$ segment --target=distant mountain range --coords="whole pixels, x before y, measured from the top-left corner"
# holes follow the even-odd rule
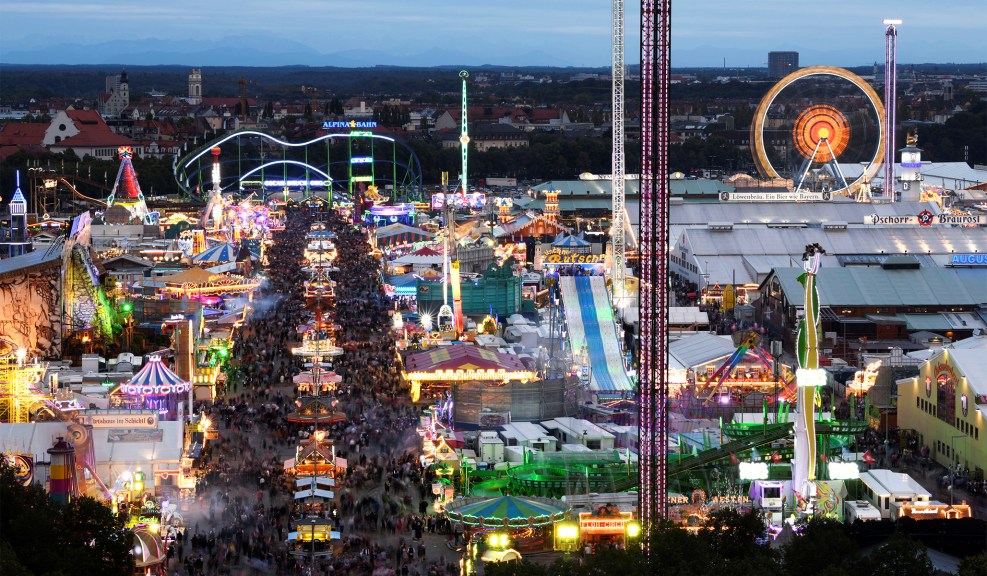
[[[448,49],[430,48],[419,51],[391,52],[369,48],[357,48],[323,53],[303,43],[276,37],[232,36],[217,40],[205,40],[201,42],[181,42],[154,38],[123,44],[128,49],[122,49],[119,41],[88,44],[68,43],[28,46],[0,50],[0,64],[78,65],[122,64],[127,65],[250,66],[264,67],[292,65],[358,68],[386,65],[408,67],[420,67],[493,64],[498,65],[529,65],[566,67],[572,65],[544,51],[513,51],[507,46],[493,61],[455,46]]]
[[[270,35],[235,35],[198,41],[152,38],[128,41],[110,41],[92,44],[52,42],[49,38],[4,39],[0,44],[0,63],[34,65],[102,65],[157,66],[161,65],[270,67],[295,65],[321,67],[362,68],[378,66],[414,67],[459,66],[477,67],[484,65],[515,67],[609,68],[609,53],[603,53],[597,62],[578,63],[571,60],[577,57],[546,50],[527,50],[506,45],[497,47],[496,57],[482,56],[479,47],[450,43],[448,48],[438,48],[421,44],[417,51],[415,42],[409,42],[410,50],[401,52],[362,47],[325,51],[294,40]],[[724,68],[728,69],[766,67],[767,53],[749,47],[705,45],[688,49],[675,48],[673,43],[672,65],[676,68]],[[819,48],[799,51],[802,66],[822,64],[850,67],[870,65],[870,61],[861,61],[859,47],[822,44]],[[626,62],[636,68],[640,56],[634,40],[627,45]],[[924,52],[931,39],[911,40],[912,47]],[[970,47],[970,54],[982,54],[983,50]],[[883,63],[883,49],[874,56]],[[790,45],[776,48],[798,50]],[[899,57],[899,64],[910,64]],[[340,45],[328,43],[329,49]]]

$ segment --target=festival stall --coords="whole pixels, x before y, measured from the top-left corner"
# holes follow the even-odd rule
[[[410,383],[413,401],[417,402],[422,394],[422,385],[425,384],[428,391],[433,392],[444,390],[457,383],[476,381],[494,383],[505,383],[513,380],[527,382],[537,379],[536,372],[528,368],[516,355],[497,352],[466,344],[457,344],[420,352],[406,354],[403,359],[403,378]],[[429,398],[435,394],[428,394]]]
[[[493,498],[481,498],[471,497],[457,498],[445,506],[444,513],[451,522],[466,527],[470,537],[475,537],[484,533],[496,531],[504,533],[507,539],[523,552],[541,551],[551,546],[552,542],[553,526],[565,519],[571,508],[566,502],[554,499],[535,497],[519,497],[507,495]]]
[[[374,247],[386,247],[410,244],[425,241],[434,237],[435,235],[419,228],[414,227],[399,223],[395,223],[376,229],[373,234],[372,237]]]
[[[156,410],[162,420],[174,421],[178,419],[178,407],[186,398],[190,389],[190,383],[184,380],[167,367],[158,356],[150,356],[144,366],[128,381],[121,385],[110,394],[110,407],[115,408],[144,409]]]
[[[337,384],[342,381],[342,377],[332,371],[321,371],[317,372],[309,370],[299,373],[293,377],[293,381],[299,394],[307,394],[312,392],[314,386],[318,386],[321,393],[327,393],[335,389]]]

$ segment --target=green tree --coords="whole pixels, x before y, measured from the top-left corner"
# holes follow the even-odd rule
[[[857,547],[845,532],[842,524],[833,519],[813,518],[803,531],[782,547],[784,568],[786,573],[793,576],[813,576],[827,573],[840,574],[857,555]]]
[[[982,576],[987,573],[987,553],[982,553],[977,555],[964,558],[960,563],[958,569],[958,576]]]
[[[853,573],[886,576],[928,576],[937,574],[924,545],[899,533],[895,532],[887,542],[869,556],[860,561]]]
[[[91,498],[85,497],[75,499],[66,507],[52,502],[39,484],[25,487],[17,482],[10,467],[0,458],[0,537],[0,574],[34,574],[54,576],[69,576],[77,574],[99,574],[103,576],[130,576],[134,563],[130,550],[133,539],[132,534],[124,528],[122,520],[112,514],[111,510]]]

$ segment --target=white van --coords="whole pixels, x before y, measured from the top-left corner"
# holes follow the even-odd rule
[[[878,521],[882,519],[881,512],[869,502],[865,500],[846,500],[844,503],[844,510],[845,522],[849,524],[858,521]]]

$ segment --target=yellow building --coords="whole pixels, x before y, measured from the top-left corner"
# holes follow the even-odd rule
[[[920,434],[922,445],[929,447],[932,457],[941,464],[947,466],[959,464],[971,471],[973,477],[982,477],[987,465],[987,404],[987,362],[983,362],[987,350],[981,349],[944,348],[933,355],[921,365],[919,376],[898,381],[898,424],[901,429],[913,429]]]

